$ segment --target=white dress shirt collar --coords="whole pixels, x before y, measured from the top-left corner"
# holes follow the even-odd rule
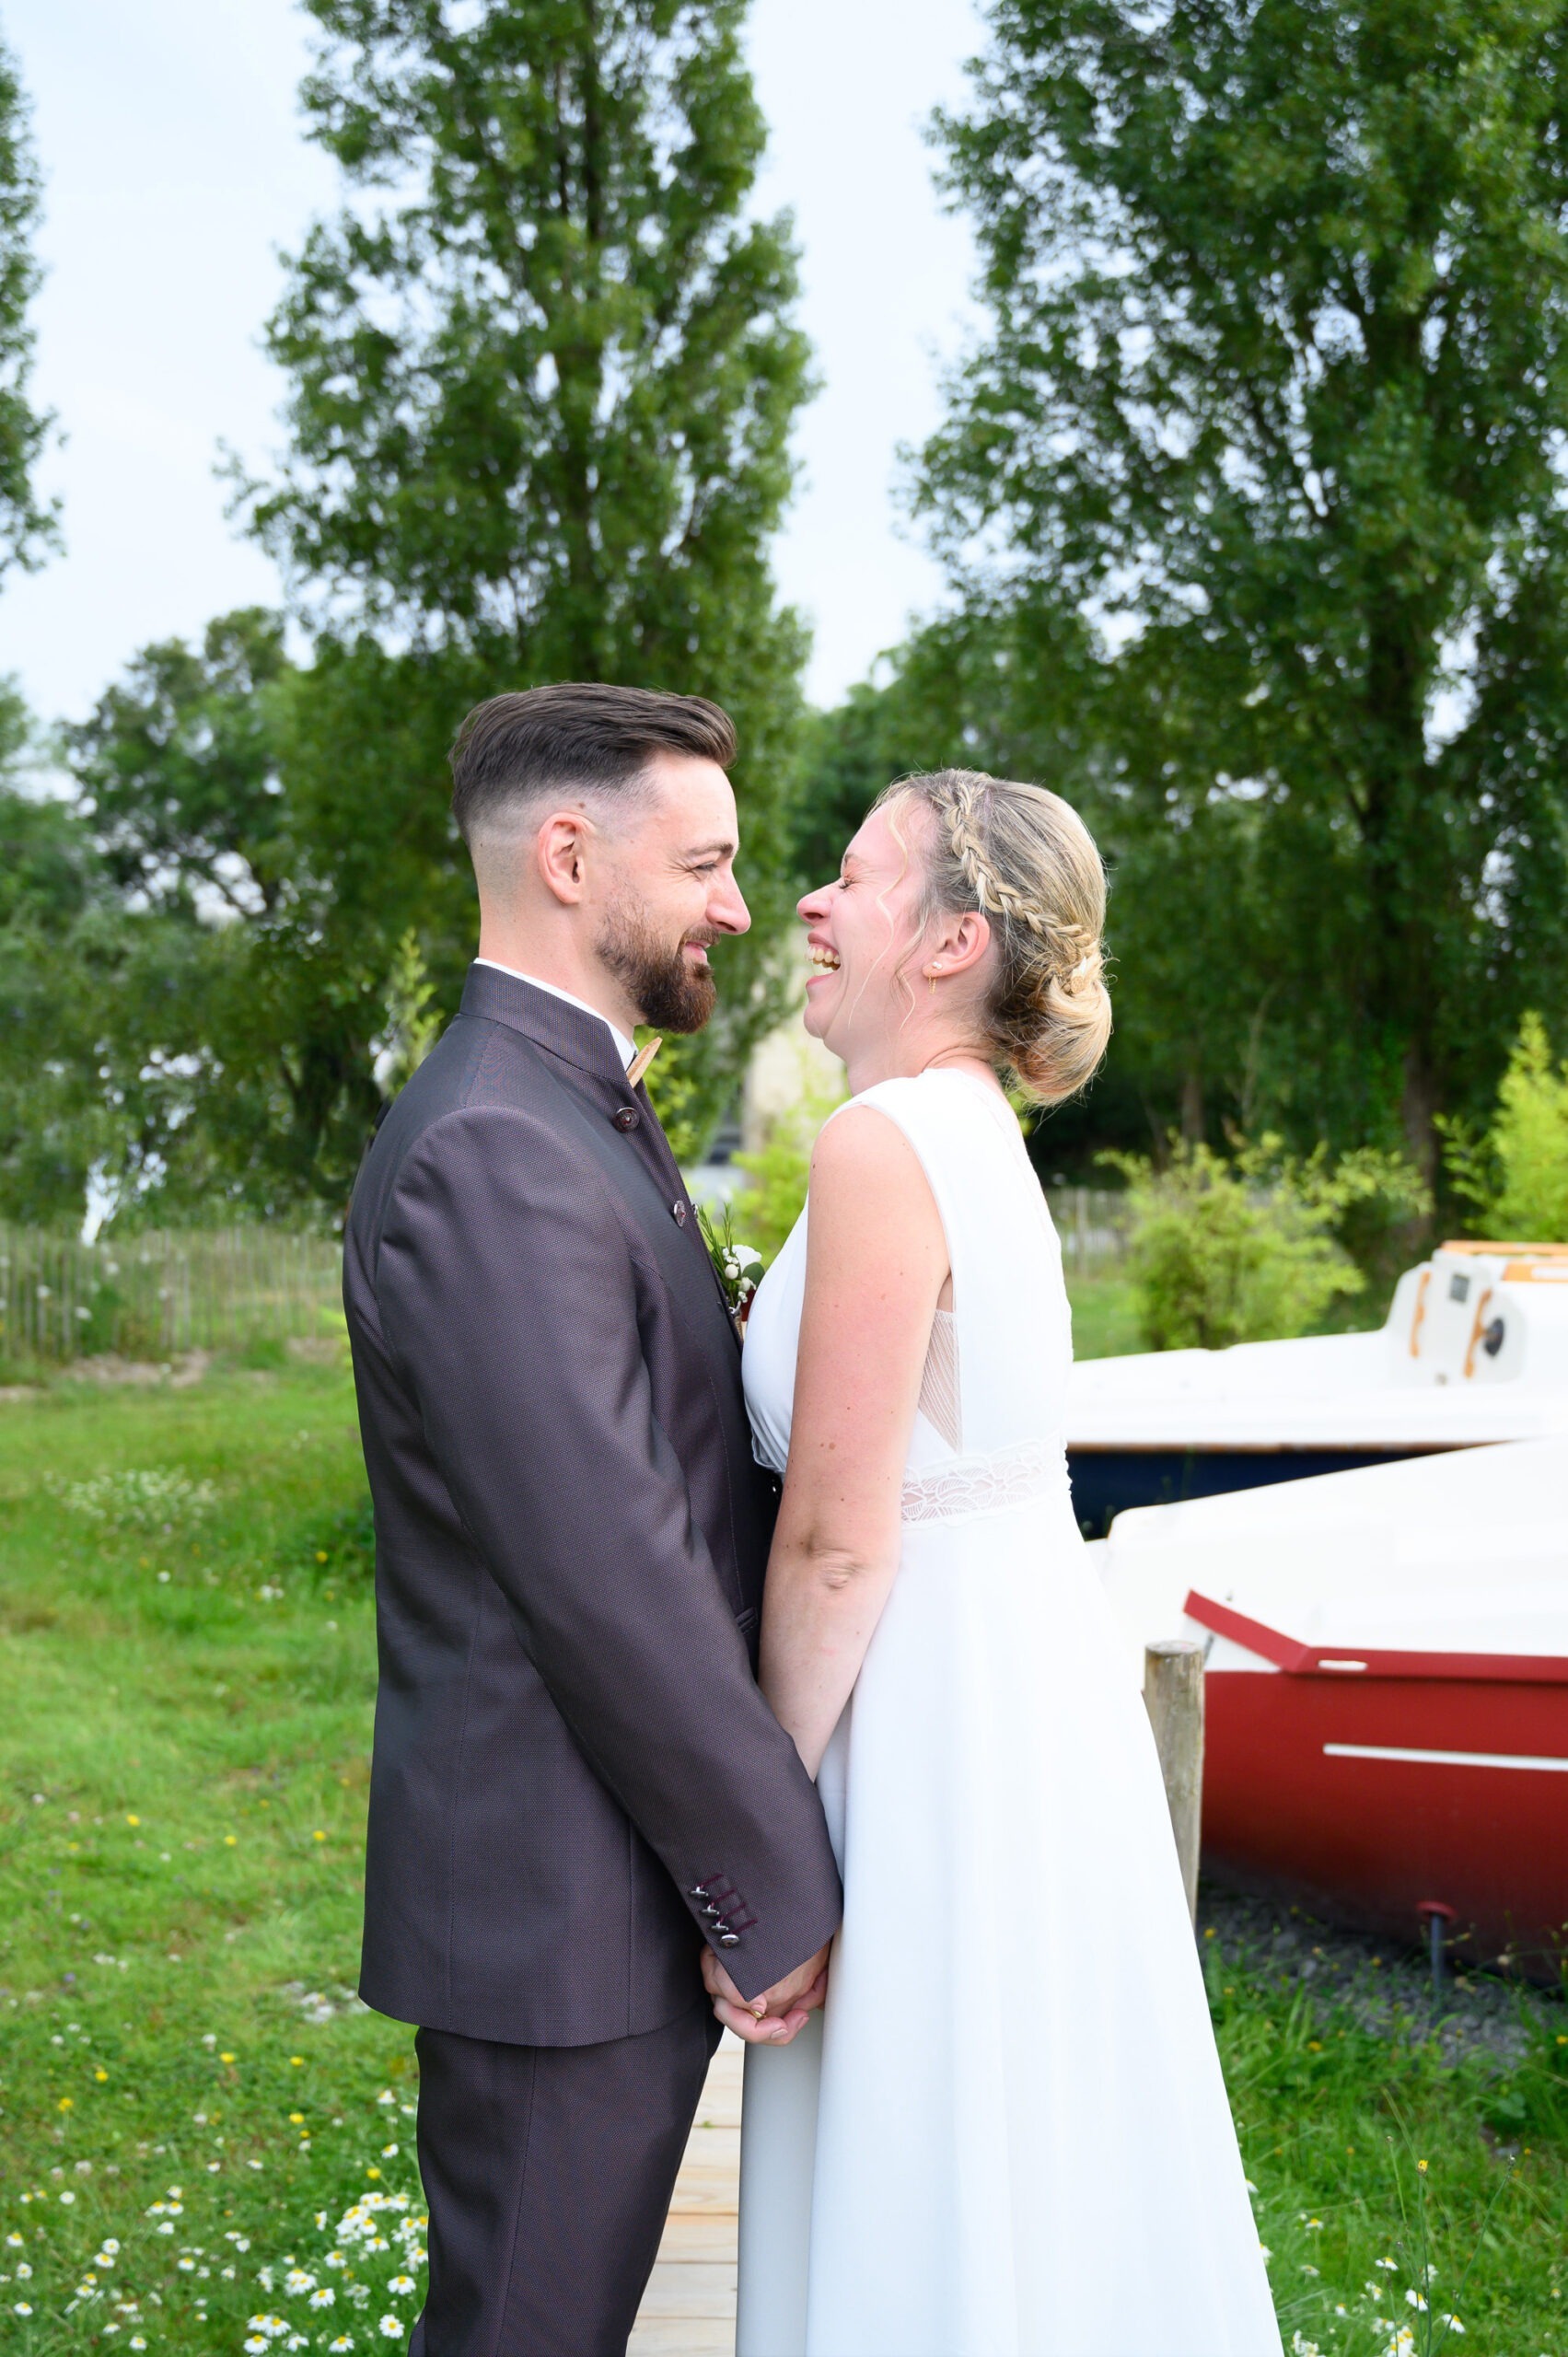
[[[476,957],[474,963],[505,974],[552,994],[602,1022],[610,1033],[623,1067],[629,1066],[633,1060],[636,1052],[633,1041],[598,1010],[572,993],[532,975],[501,964],[494,960]]]

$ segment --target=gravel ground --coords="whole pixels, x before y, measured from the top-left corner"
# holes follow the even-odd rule
[[[1562,2020],[1562,1996],[1501,1975],[1467,1968],[1446,1974],[1440,2000],[1434,1997],[1430,1964],[1424,1953],[1325,1925],[1302,1908],[1218,1888],[1206,1881],[1200,1889],[1199,1933],[1212,1927],[1224,1952],[1239,1963],[1277,1974],[1283,1983],[1313,1987],[1327,2001],[1346,2004],[1361,2026],[1383,2038],[1404,2036],[1416,2042],[1436,2033],[1445,2060],[1451,2063],[1477,2051],[1490,2052],[1503,2069],[1518,2062],[1529,2045],[1528,2020]]]

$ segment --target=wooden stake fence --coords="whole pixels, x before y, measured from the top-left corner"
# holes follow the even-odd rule
[[[0,1227],[0,1362],[67,1362],[100,1353],[163,1363],[193,1349],[243,1349],[254,1343],[330,1332],[339,1304],[341,1247],[331,1237],[258,1225],[210,1230],[157,1231],[95,1244],[37,1231]]]

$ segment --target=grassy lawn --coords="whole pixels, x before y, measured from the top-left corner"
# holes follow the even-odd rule
[[[0,2345],[25,2357],[99,2348],[372,2350],[401,2341],[424,2281],[412,2139],[412,2042],[353,2002],[374,1655],[364,1495],[349,1383],[340,1371],[289,1364],[152,1393],[65,1386],[0,1411]],[[1333,1943],[1310,1965],[1224,1907],[1205,1917],[1204,1964],[1286,2338],[1353,2356],[1439,2347],[1438,2313],[1457,2305],[1474,2357],[1564,2357],[1559,2279],[1568,2226],[1568,2036],[1558,2008],[1478,1989],[1456,1993],[1456,2026],[1432,2034],[1417,1974]],[[1118,1305],[1102,1290],[1077,1315],[1115,1334]],[[1438,2268],[1426,2312],[1406,2304],[1423,2264]],[[1467,2008],[1508,2034],[1466,2036]]]
[[[22,2357],[101,2346],[238,2351],[249,2339],[318,2349],[380,2345],[382,2316],[410,2316],[422,2271],[395,2228],[422,2217],[412,2158],[410,2037],[355,2003],[361,1845],[373,1686],[373,1625],[352,1390],[341,1372],[293,1366],[276,1374],[236,1372],[180,1392],[99,1392],[75,1385],[0,1409],[0,2344]],[[343,2232],[333,2232],[366,2193],[401,2204],[360,2211]],[[285,2293],[291,2262],[311,2289]]]
[[[1145,1347],[1140,1334],[1134,1289],[1127,1279],[1112,1274],[1069,1279],[1068,1291],[1071,1304],[1074,1353],[1078,1359],[1091,1359],[1138,1352]]]

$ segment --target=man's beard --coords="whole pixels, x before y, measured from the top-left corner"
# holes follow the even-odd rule
[[[716,984],[708,966],[690,967],[682,955],[685,941],[706,945],[716,936],[702,929],[689,934],[673,948],[655,935],[638,911],[622,897],[610,905],[597,946],[598,955],[618,979],[645,1022],[658,1029],[685,1035],[698,1031],[709,1021],[716,1001]]]

